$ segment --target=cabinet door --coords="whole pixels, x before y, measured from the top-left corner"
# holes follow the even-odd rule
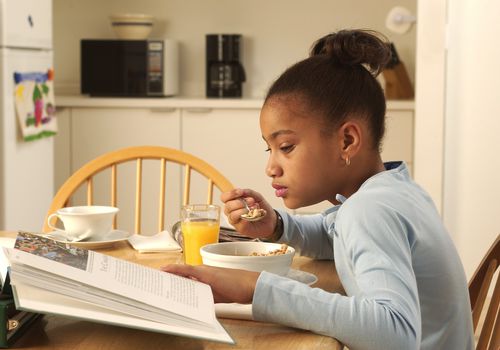
[[[57,108],[57,114],[58,132],[54,137],[54,188],[56,192],[60,187],[68,178],[71,174],[71,135],[71,108]]]
[[[207,161],[221,172],[237,187],[250,188],[259,192],[276,208],[284,208],[282,200],[274,196],[274,190],[271,186],[271,180],[265,173],[268,155],[265,151],[267,147],[261,136],[259,121],[260,109],[212,109],[206,110],[184,109],[182,113],[182,149]],[[191,203],[197,199],[191,198]]]
[[[414,128],[413,111],[407,110],[388,110],[386,120],[386,132],[382,147],[382,157],[383,161],[389,161],[402,160],[406,162],[411,172],[413,166],[413,149],[414,139],[413,132]]]
[[[122,108],[73,108],[71,118],[71,170],[75,171],[87,162],[105,153],[129,146],[137,146],[150,145],[180,148],[180,111],[176,109],[172,110],[161,110]],[[159,162],[144,160],[143,165],[142,198],[142,218],[141,233],[148,234],[158,233],[157,223],[158,199],[160,176],[160,167]],[[120,210],[118,217],[118,227],[134,232],[135,186],[135,163],[118,166],[118,206]],[[167,180],[166,187],[167,194],[165,224],[168,229],[179,218],[181,173],[179,166],[174,168],[167,168]],[[110,171],[105,171],[102,175],[96,177],[94,185],[94,204],[110,204]],[[83,189],[76,194],[73,205],[85,203],[85,195]]]

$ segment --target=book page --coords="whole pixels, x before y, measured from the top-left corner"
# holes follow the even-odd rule
[[[8,260],[4,254],[2,249],[0,249],[0,279],[1,277],[0,284],[0,291],[4,289],[3,288],[5,282],[7,278],[7,273],[9,265],[10,265]],[[9,248],[15,247],[14,246],[15,242],[15,238],[5,237],[0,237],[0,248],[4,247]]]
[[[179,276],[169,276],[158,270],[152,269],[108,256],[92,252],[92,256],[91,263],[87,267],[87,271],[95,276],[99,276],[101,279],[110,278],[123,285],[127,286],[131,289],[139,290],[158,297],[168,299],[181,304],[185,307],[194,308],[198,309],[200,300],[197,296],[196,291],[197,284],[191,280],[184,278],[175,278]]]
[[[212,330],[206,330],[183,326],[179,324],[163,324],[133,317],[117,312],[111,311],[97,305],[89,304],[73,298],[37,288],[27,284],[20,283],[15,286],[15,291],[17,295],[16,299],[20,300],[23,309],[39,312],[67,316],[92,321],[164,333],[174,334],[206,339],[234,344],[233,340],[217,320]]]
[[[15,265],[19,264],[54,274],[63,278],[76,281],[85,285],[144,303],[156,308],[181,315],[189,318],[210,324],[216,322],[213,298],[211,290],[208,285],[195,281],[95,252],[79,248],[35,235],[23,233],[17,237],[15,249],[8,252],[12,268],[12,284],[15,284]],[[44,284],[44,279],[40,278],[40,285]]]

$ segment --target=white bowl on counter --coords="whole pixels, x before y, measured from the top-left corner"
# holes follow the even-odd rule
[[[154,18],[153,16],[145,14],[114,14],[110,16],[111,25],[115,33],[119,39],[130,40],[143,40],[147,39],[152,30]]]
[[[258,242],[229,242],[209,244],[202,247],[200,250],[203,262],[206,265],[253,271],[259,272],[266,271],[280,275],[286,275],[290,268],[295,252],[295,248],[288,246],[285,254],[275,255],[250,255],[254,253],[266,254],[281,248],[281,244],[276,243]]]

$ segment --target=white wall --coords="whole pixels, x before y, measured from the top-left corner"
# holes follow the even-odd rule
[[[500,11],[500,2],[484,0],[473,1],[459,0],[418,0],[418,17],[416,74],[415,179],[428,190],[440,207],[444,221],[454,240],[469,278],[471,277],[482,257],[500,232],[500,186],[498,182],[500,167],[498,136],[500,129],[500,93],[497,86],[500,79],[500,73],[497,67],[500,60],[500,47],[496,42],[500,34],[500,26],[495,17]]]
[[[442,206],[444,147],[444,119],[446,70],[445,66],[446,56],[445,46],[446,20],[446,0],[418,0],[417,23],[416,85],[415,91],[414,160],[414,179],[429,192],[438,209],[442,214]]]
[[[349,1],[337,0],[150,0],[54,0],[55,92],[79,92],[80,53],[79,44],[81,38],[114,38],[108,18],[112,13],[122,12],[148,13],[157,17],[151,37],[169,37],[179,40],[181,44],[181,94],[191,96],[205,96],[205,33],[241,33],[244,38],[242,53],[248,81],[244,85],[244,95],[248,97],[261,97],[273,79],[289,65],[306,56],[312,42],[327,33],[344,28],[369,28],[381,31],[393,41],[413,81],[415,56],[415,29],[404,35],[392,34],[385,27],[385,16],[394,5],[405,6],[415,14],[416,0],[353,0]]]
[[[443,214],[445,222],[454,235],[468,273],[472,274],[484,253],[500,232],[500,185],[499,181],[500,169],[500,90],[498,86],[500,79],[499,63],[500,59],[500,25],[498,21],[500,10],[500,2],[484,0],[469,1],[463,0],[449,0],[448,16],[449,20],[449,42],[448,46],[445,130],[445,153],[444,190],[443,195],[444,209]]]

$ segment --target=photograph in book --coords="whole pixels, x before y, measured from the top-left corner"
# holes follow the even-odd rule
[[[206,284],[94,251],[76,247],[33,233],[19,232],[13,248],[3,247],[2,252],[10,263],[9,275],[16,306],[19,310],[48,314],[52,314],[146,330],[230,343],[235,343],[216,318],[213,295],[210,287]]]
[[[87,268],[89,258],[88,254],[88,250],[78,248],[71,245],[62,243],[26,232],[21,232],[23,233],[18,235],[14,248],[36,255],[74,267],[85,271]]]

